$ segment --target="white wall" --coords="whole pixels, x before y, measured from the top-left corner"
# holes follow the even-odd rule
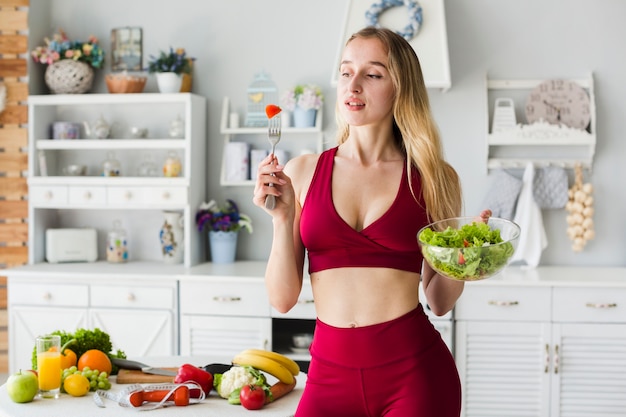
[[[485,78],[487,73],[493,78],[534,79],[565,77],[581,78],[593,73],[595,84],[598,141],[593,173],[585,178],[595,186],[596,239],[590,242],[582,253],[575,254],[565,233],[565,210],[543,211],[549,244],[542,257],[542,264],[623,266],[626,246],[622,237],[626,229],[623,213],[626,200],[623,191],[625,141],[622,136],[623,100],[626,95],[626,55],[624,51],[626,3],[621,0],[445,0],[453,88],[446,92],[431,90],[431,103],[442,132],[447,156],[463,179],[467,215],[476,213],[491,183],[486,171],[486,133]],[[110,30],[115,27],[138,26],[144,30],[144,53],[148,55],[172,47],[183,47],[196,58],[193,91],[208,98],[208,198],[233,198],[254,221],[254,235],[241,234],[238,258],[260,260],[268,255],[271,226],[267,216],[251,204],[252,187],[219,187],[219,173],[223,139],[218,131],[222,98],[227,95],[242,114],[245,101],[245,92],[255,73],[262,69],[268,72],[281,90],[303,81],[318,84],[325,90],[328,101],[325,111],[325,127],[331,142],[334,129],[334,91],[330,86],[331,72],[339,42],[346,0],[195,0],[124,0],[91,1],[53,0],[31,0],[30,45],[35,46],[61,26],[74,39],[83,39],[91,34],[98,35],[108,54]],[[42,69],[33,67],[31,94],[38,94]],[[97,72],[96,92],[107,92],[103,79],[110,67]],[[150,77],[146,92],[156,91],[155,77]]]

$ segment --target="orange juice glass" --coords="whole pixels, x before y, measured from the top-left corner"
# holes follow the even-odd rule
[[[37,366],[39,386],[39,393],[42,398],[59,398],[61,379],[60,336],[56,335],[46,335],[44,336],[39,336],[36,341],[37,351]]]

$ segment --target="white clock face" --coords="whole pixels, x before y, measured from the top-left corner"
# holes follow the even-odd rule
[[[525,111],[528,123],[533,123],[542,120],[551,124],[561,124],[570,127],[581,129],[586,129],[590,121],[590,101],[589,96],[585,90],[576,82],[565,80],[549,80],[541,83],[531,92],[527,100]]]

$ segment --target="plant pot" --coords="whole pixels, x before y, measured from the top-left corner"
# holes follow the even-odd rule
[[[180,92],[182,84],[182,75],[171,72],[165,72],[156,74],[158,87],[161,93],[176,93]]]
[[[234,262],[236,255],[238,232],[209,231],[209,240],[211,256],[211,261],[214,263],[230,263]]]
[[[57,94],[81,94],[87,92],[92,88],[94,76],[94,71],[92,67],[86,63],[79,61],[75,61],[71,59],[63,59],[52,64],[47,67],[45,73],[45,80],[46,84],[52,93]]]
[[[317,110],[315,109],[309,109],[305,110],[298,107],[296,107],[293,112],[294,127],[299,128],[303,128],[314,127],[316,118]]]

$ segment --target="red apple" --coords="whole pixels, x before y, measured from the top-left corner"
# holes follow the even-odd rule
[[[7,378],[6,386],[7,392],[12,401],[19,403],[25,403],[30,402],[34,399],[38,392],[38,379],[35,373],[31,371],[21,371],[21,370]]]

